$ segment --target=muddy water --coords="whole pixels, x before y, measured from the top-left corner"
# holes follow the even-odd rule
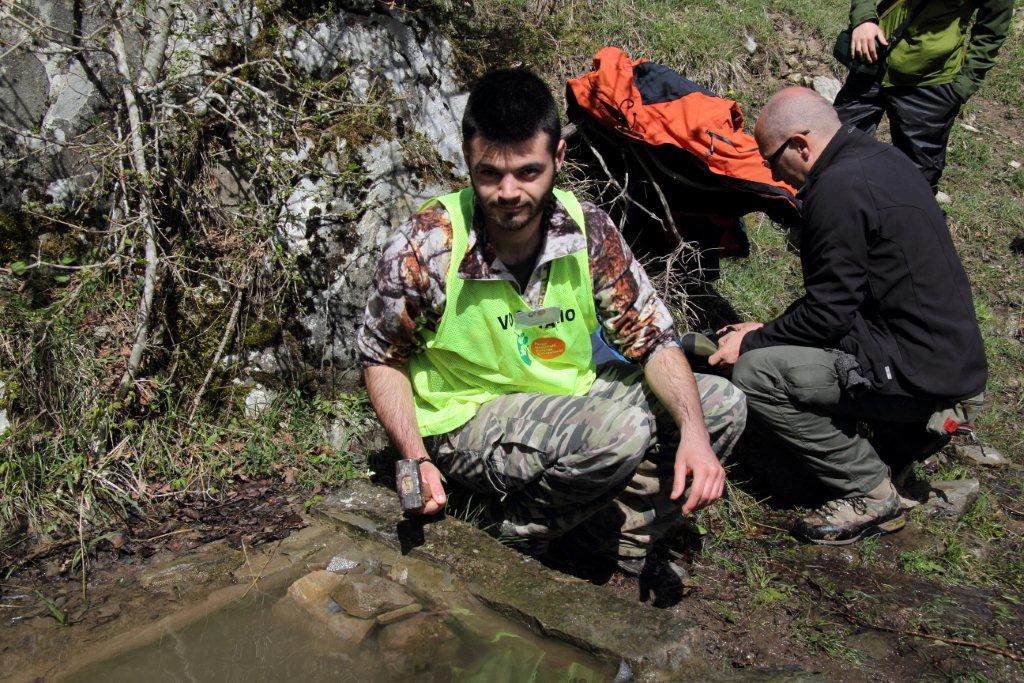
[[[92,665],[63,680],[79,682],[106,681],[112,682],[215,681],[371,681],[400,680],[457,681],[612,681],[615,669],[564,643],[546,640],[482,607],[472,610],[461,608],[437,616],[454,637],[439,646],[435,640],[425,645],[413,639],[396,649],[383,646],[373,635],[352,652],[346,652],[337,641],[317,632],[310,620],[295,619],[281,591],[273,593],[254,591],[241,600],[151,644]]]

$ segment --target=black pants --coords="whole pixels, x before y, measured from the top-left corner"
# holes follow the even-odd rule
[[[882,87],[876,79],[851,73],[835,100],[835,108],[843,124],[851,124],[868,133],[873,134],[883,114],[888,115],[893,145],[902,151],[916,164],[935,192],[945,164],[946,149],[952,126],[962,104],[951,85]]]

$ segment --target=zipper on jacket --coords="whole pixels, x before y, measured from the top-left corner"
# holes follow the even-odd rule
[[[707,128],[706,132],[710,140],[710,147],[706,156],[710,157],[713,155],[715,150],[714,145],[716,139],[730,145],[735,149],[736,145],[733,141]]]

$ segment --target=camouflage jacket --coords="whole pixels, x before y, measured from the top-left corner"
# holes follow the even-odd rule
[[[586,226],[586,237],[557,200],[552,200],[542,219],[546,233],[537,262],[522,296],[531,307],[540,307],[551,260],[587,248],[596,307],[605,340],[631,361],[643,362],[657,349],[675,343],[672,317],[623,238],[607,214],[590,202],[582,202]],[[451,261],[452,228],[446,210],[436,204],[420,212],[398,228],[384,248],[376,273],[357,343],[363,366],[382,365],[402,367],[423,345],[420,329],[436,330],[447,300],[445,282]],[[465,253],[457,273],[462,278],[507,280],[519,291],[515,277],[496,255],[488,241],[477,210]]]

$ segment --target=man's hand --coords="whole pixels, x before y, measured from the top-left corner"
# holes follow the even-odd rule
[[[706,440],[695,440],[691,443],[684,439],[677,450],[675,462],[673,486],[670,498],[677,501],[685,491],[687,474],[691,479],[690,493],[682,509],[683,514],[687,514],[706,506],[720,498],[724,488],[726,473]]]
[[[888,42],[884,33],[880,26],[872,21],[867,21],[855,27],[851,35],[851,49],[853,58],[869,63],[874,63],[879,57],[877,42],[888,47]]]
[[[691,477],[691,492],[682,509],[683,513],[687,514],[716,500],[721,496],[724,486],[725,472],[712,449],[705,425],[696,381],[681,349],[674,345],[655,352],[644,366],[645,377],[652,391],[664,407],[669,411],[680,430],[680,443],[676,452],[671,500],[678,500],[685,492],[687,476]]]
[[[367,367],[364,371],[366,387],[373,406],[392,443],[403,457],[409,459],[425,458],[419,465],[424,504],[416,514],[432,515],[442,510],[446,502],[446,495],[441,482],[441,474],[435,465],[428,460],[429,456],[417,426],[411,385],[405,371],[392,367],[381,365]]]
[[[423,507],[418,510],[415,514],[433,515],[443,510],[446,502],[446,494],[442,484],[440,471],[431,461],[427,460],[420,463],[419,467],[422,487],[422,492],[425,502]]]
[[[745,322],[728,325],[718,330],[718,350],[707,359],[711,366],[723,365],[730,366],[735,364],[739,357],[743,337],[750,332],[763,327],[763,323],[757,322]]]

